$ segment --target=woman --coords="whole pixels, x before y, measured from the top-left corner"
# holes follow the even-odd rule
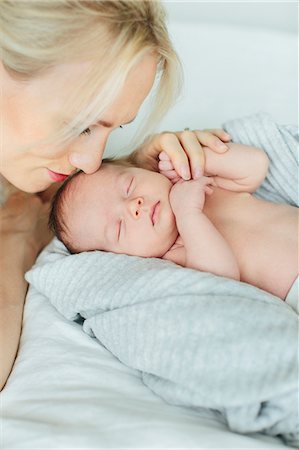
[[[163,8],[157,1],[91,1],[67,0],[35,2],[19,2],[3,0],[0,7],[2,60],[0,64],[2,97],[1,104],[2,135],[0,172],[3,178],[20,190],[17,194],[11,195],[1,210],[0,300],[1,308],[1,366],[0,389],[5,385],[16,356],[21,329],[23,309],[27,286],[23,275],[33,264],[38,254],[51,238],[46,226],[50,185],[61,181],[78,169],[90,174],[98,170],[109,134],[112,130],[133,120],[154,82],[158,77],[156,101],[145,128],[152,127],[169,107],[179,90],[179,63],[167,33]],[[230,138],[220,129],[209,132],[162,133],[147,140],[135,153],[135,157],[146,167],[157,167],[158,155],[164,151],[177,173],[186,178],[197,175],[202,163],[201,143],[221,152],[221,144]]]

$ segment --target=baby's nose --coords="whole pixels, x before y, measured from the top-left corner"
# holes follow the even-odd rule
[[[144,199],[142,197],[139,197],[135,198],[130,201],[129,208],[130,212],[133,217],[133,218],[138,219],[141,215],[141,213],[142,207],[144,203]]]

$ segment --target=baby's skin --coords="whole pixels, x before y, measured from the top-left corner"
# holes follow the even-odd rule
[[[249,283],[284,299],[298,274],[298,208],[283,204],[276,204],[255,198],[252,194],[262,182],[266,175],[268,167],[268,159],[262,150],[238,144],[230,143],[228,152],[217,155],[208,148],[204,148],[205,160],[205,175],[196,180],[172,182],[162,174],[135,167],[127,167],[115,164],[105,164],[93,175],[80,174],[69,183],[61,212],[66,231],[62,237],[65,243],[77,252],[95,250],[101,250],[138,256],[163,258],[184,266]]]
[[[190,181],[175,185],[170,195],[172,207],[175,215],[178,229],[180,234],[176,242],[163,257],[182,265],[243,281],[258,287],[284,299],[298,274],[298,208],[283,204],[276,204],[255,198],[252,194],[245,192],[235,192],[215,187],[212,195],[206,196],[204,204],[199,200],[196,206],[194,194],[201,190],[200,181]],[[182,198],[187,199],[183,203]]]

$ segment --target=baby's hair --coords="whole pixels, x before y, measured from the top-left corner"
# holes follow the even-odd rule
[[[74,179],[79,177],[84,171],[80,170],[75,173],[67,178],[63,184],[59,187],[54,196],[51,203],[51,208],[48,223],[49,228],[60,241],[64,244],[71,254],[79,253],[72,245],[67,238],[68,230],[67,225],[64,220],[64,207],[66,204],[66,199],[69,192],[70,188],[74,181]]]
[[[67,201],[71,194],[71,190],[74,188],[74,184],[84,173],[81,169],[66,179],[64,183],[59,187],[52,200],[50,213],[48,223],[49,228],[54,234],[65,246],[71,254],[76,254],[80,252],[76,247],[75,242],[73,244],[69,236],[69,231],[68,226],[64,218]],[[125,167],[136,167],[136,164],[127,156],[120,158],[104,158],[101,165],[115,165]]]

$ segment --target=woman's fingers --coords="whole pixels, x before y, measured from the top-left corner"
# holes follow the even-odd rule
[[[223,130],[219,129],[203,130],[186,130],[178,132],[164,132],[154,136],[142,150],[142,152],[136,152],[134,160],[139,161],[142,167],[152,170],[168,171],[174,169],[178,175],[185,180],[192,178],[196,179],[204,174],[205,164],[205,158],[203,146],[208,147],[212,150],[218,153],[223,153],[228,150],[228,146],[224,142],[229,142],[230,136]]]
[[[228,146],[224,143],[230,141],[231,139],[230,135],[221,129],[207,129],[205,130],[194,130],[194,132],[198,138],[202,145],[206,146],[218,153],[223,153],[228,150]]]
[[[161,149],[167,154],[173,165],[174,169],[183,179],[187,180],[191,177],[188,157],[178,135],[174,133],[163,133],[160,141]]]
[[[203,131],[211,133],[216,136],[224,142],[228,142],[231,140],[231,136],[225,130],[217,128],[213,128],[215,129],[204,129]]]
[[[192,178],[196,179],[204,174],[205,160],[204,152],[201,145],[201,141],[198,138],[195,132],[186,130],[179,134],[180,143],[184,150],[188,158]]]
[[[163,150],[159,155],[160,162],[159,163],[159,168],[161,164],[162,170],[170,170],[171,166],[167,164],[170,160],[174,169],[180,177],[186,180],[193,178],[197,178],[203,174],[205,161],[203,151],[200,143],[195,133],[191,131],[187,130],[182,132],[172,133],[165,133],[164,140],[160,143]]]
[[[208,147],[218,153],[223,153],[228,150],[228,146],[221,140],[229,141],[230,137],[224,130],[218,129],[200,131],[202,130],[184,130],[184,131],[174,133],[178,140],[174,141],[174,134],[166,133],[165,142],[165,146],[162,145],[163,150],[160,156],[160,160],[168,160],[164,154],[165,152],[173,164],[175,170],[183,179],[187,180],[191,178],[197,179],[204,174],[205,162],[204,152],[202,146]]]

